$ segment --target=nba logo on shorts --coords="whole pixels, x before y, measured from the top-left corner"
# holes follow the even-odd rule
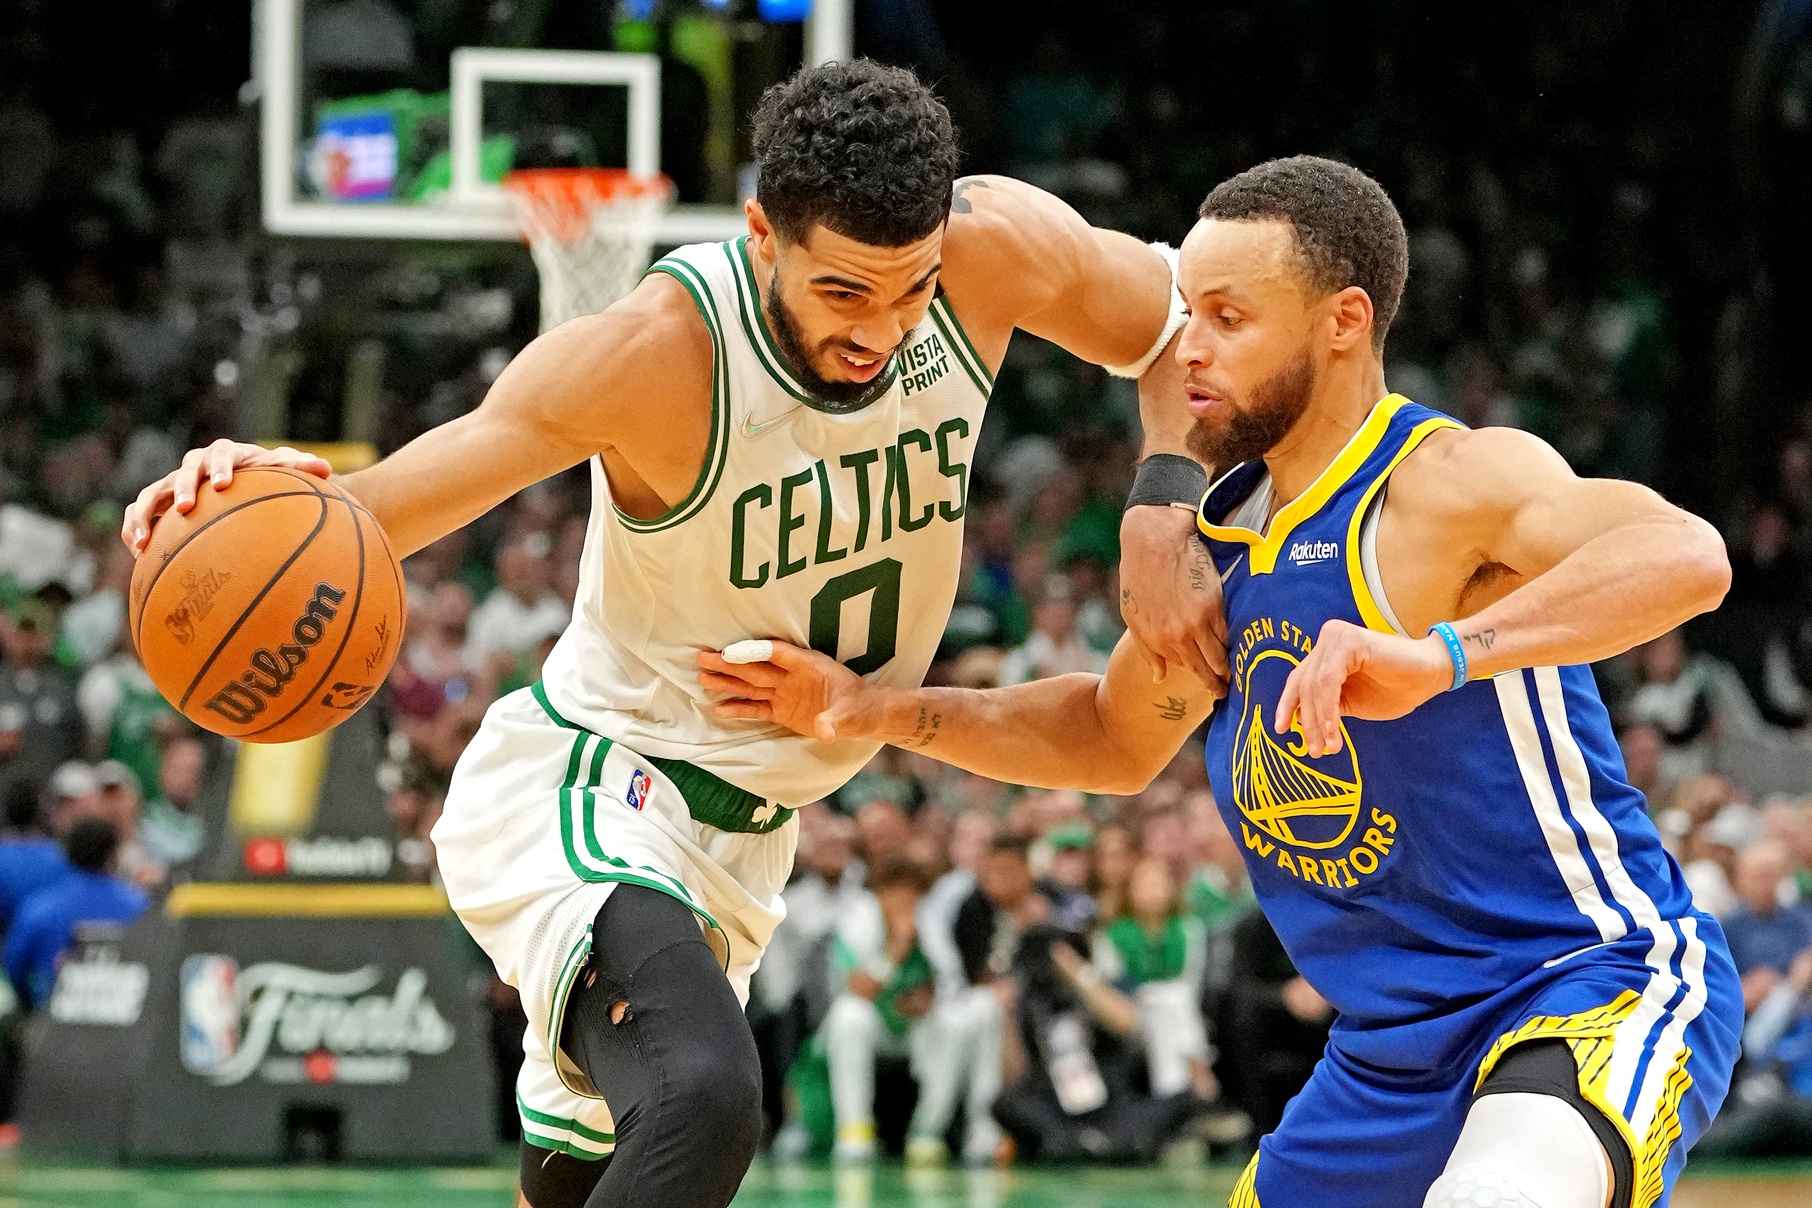
[[[237,1051],[239,1038],[239,1008],[236,985],[238,966],[232,958],[221,955],[192,955],[183,961],[180,977],[180,1055],[183,1066],[194,1074],[207,1075],[219,1070]]]
[[[637,768],[631,775],[626,797],[627,804],[634,810],[641,811],[648,802],[652,788],[651,778],[648,773]]]

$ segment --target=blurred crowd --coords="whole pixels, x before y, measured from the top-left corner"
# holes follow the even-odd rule
[[[769,1069],[779,1153],[865,1161],[884,1145],[917,1160],[997,1161],[1014,1154],[1050,1161],[1155,1159],[1170,1144],[1237,1145],[1273,1126],[1325,1043],[1331,1009],[1295,972],[1253,902],[1240,854],[1209,793],[1199,746],[1191,744],[1146,792],[1123,799],[1015,789],[898,750],[886,751],[832,803],[814,804],[802,813],[797,876],[786,892],[787,916],[755,980],[750,1012]]]
[[[1645,795],[1666,847],[1678,861],[1697,906],[1721,921],[1742,979],[1747,1016],[1737,1080],[1731,1098],[1697,1152],[1730,1156],[1812,1155],[1812,801],[1803,733],[1770,723],[1732,665],[1690,645],[1677,630],[1599,668],[1601,684],[1616,686],[1612,701],[1629,778]],[[1726,612],[1744,604],[1734,591]]]
[[[1150,238],[1179,239],[1208,186],[1267,155],[1309,150],[1352,157],[1393,191],[1411,233],[1412,279],[1389,349],[1392,388],[1475,424],[1515,424],[1546,436],[1581,472],[1636,477],[1706,511],[1729,538],[1736,579],[1722,612],[1599,668],[1630,770],[1700,902],[1730,933],[1751,1012],[1739,1089],[1707,1145],[1733,1153],[1812,1151],[1812,419],[1744,353],[1766,342],[1768,228],[1747,229],[1729,185],[1729,102],[1750,32],[1704,6],[1597,4],[1589,21],[1523,2],[1434,19],[1406,4],[1152,3],[1109,23],[1098,4],[859,3],[859,48],[921,69],[951,100],[974,169],[1012,172],[1057,191],[1093,220]],[[132,563],[116,539],[122,505],[192,446],[225,434],[371,441],[382,453],[472,406],[534,329],[533,269],[518,249],[310,248],[264,238],[255,219],[255,107],[240,102],[248,28],[193,0],[116,7],[120,21],[70,25],[59,9],[3,0],[6,24],[32,34],[0,41],[0,850],[1,1018],[41,1003],[78,928],[122,923],[187,875],[207,841],[200,790],[210,746],[153,691],[123,629]],[[802,810],[799,867],[749,1008],[770,1074],[770,1116],[782,1152],[935,1156],[1148,1159],[1174,1143],[1238,1147],[1272,1126],[1320,1052],[1330,1018],[1257,912],[1193,744],[1145,793],[1111,800],[997,784],[889,750],[836,797]],[[1033,339],[1010,347],[981,442],[959,594],[933,680],[981,687],[1100,667],[1118,635],[1118,519],[1140,439],[1133,390]],[[381,778],[403,867],[431,879],[429,836],[452,768],[491,700],[534,680],[573,600],[590,489],[581,470],[546,482],[408,560],[408,636],[380,708],[389,741]],[[1803,29],[1758,29],[1745,100],[1763,146],[1782,147],[1808,125],[1805,81]],[[514,998],[500,983],[490,988],[507,1088]],[[115,77],[102,89],[61,68],[78,43]],[[1801,182],[1784,168],[1765,182],[1784,206]],[[1265,103],[1226,106],[1227,88]],[[1198,88],[1208,55],[1218,88]]]

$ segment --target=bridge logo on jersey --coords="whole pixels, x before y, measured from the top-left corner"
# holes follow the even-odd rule
[[[1275,618],[1259,618],[1248,625],[1234,645],[1235,701],[1242,711],[1233,742],[1231,786],[1247,857],[1274,867],[1296,879],[1329,888],[1350,889],[1380,869],[1395,842],[1396,818],[1380,809],[1365,807],[1362,775],[1352,737],[1343,722],[1341,750],[1321,757],[1311,756],[1299,719],[1283,734],[1276,733],[1271,722],[1288,676],[1312,648],[1313,639],[1298,626]]]
[[[1242,694],[1246,712],[1235,742],[1232,781],[1235,801],[1245,819],[1269,837],[1298,848],[1320,851],[1338,846],[1352,831],[1360,813],[1361,779],[1350,736],[1342,725],[1342,750],[1332,755],[1310,758],[1299,720],[1293,720],[1289,733],[1275,736],[1270,722],[1274,705],[1291,670],[1301,661],[1285,650],[1262,651],[1247,662]]]

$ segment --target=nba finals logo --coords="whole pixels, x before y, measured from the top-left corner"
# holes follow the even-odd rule
[[[1311,757],[1299,719],[1293,718],[1288,731],[1277,735],[1271,722],[1288,676],[1312,647],[1312,637],[1287,621],[1266,617],[1250,622],[1236,643],[1234,668],[1241,713],[1233,750],[1232,789],[1245,846],[1263,861],[1302,881],[1334,889],[1354,889],[1364,877],[1377,873],[1395,841],[1396,818],[1374,807],[1367,816],[1362,799],[1362,777],[1350,733],[1342,722],[1340,751]]]
[[[254,1076],[273,1084],[336,1083],[375,1085],[408,1082],[412,1056],[434,1056],[446,1052],[455,1042],[455,1031],[428,993],[428,974],[419,967],[404,968],[390,993],[376,992],[385,972],[374,964],[345,972],[329,972],[281,962],[261,962],[242,970],[234,958],[217,953],[187,956],[180,971],[180,1057],[184,1068],[218,1086],[234,1086]]]
[[[651,794],[652,780],[648,773],[640,769],[635,769],[631,776],[626,796],[626,803],[633,809],[639,811],[643,810]]]
[[[180,1058],[184,1067],[194,1073],[209,1075],[227,1065],[238,1052],[240,1012],[237,990],[238,965],[230,957],[211,955],[190,955],[183,962],[180,972]]]

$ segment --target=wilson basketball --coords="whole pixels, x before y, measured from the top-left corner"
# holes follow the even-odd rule
[[[187,515],[168,510],[157,522],[134,570],[128,616],[137,650],[154,684],[185,716],[216,733],[246,741],[272,743],[300,739],[329,730],[363,706],[383,681],[398,651],[403,620],[403,575],[382,530],[370,513],[336,486],[310,474],[274,466],[238,469],[227,489],[217,492],[204,481],[195,506]]]

